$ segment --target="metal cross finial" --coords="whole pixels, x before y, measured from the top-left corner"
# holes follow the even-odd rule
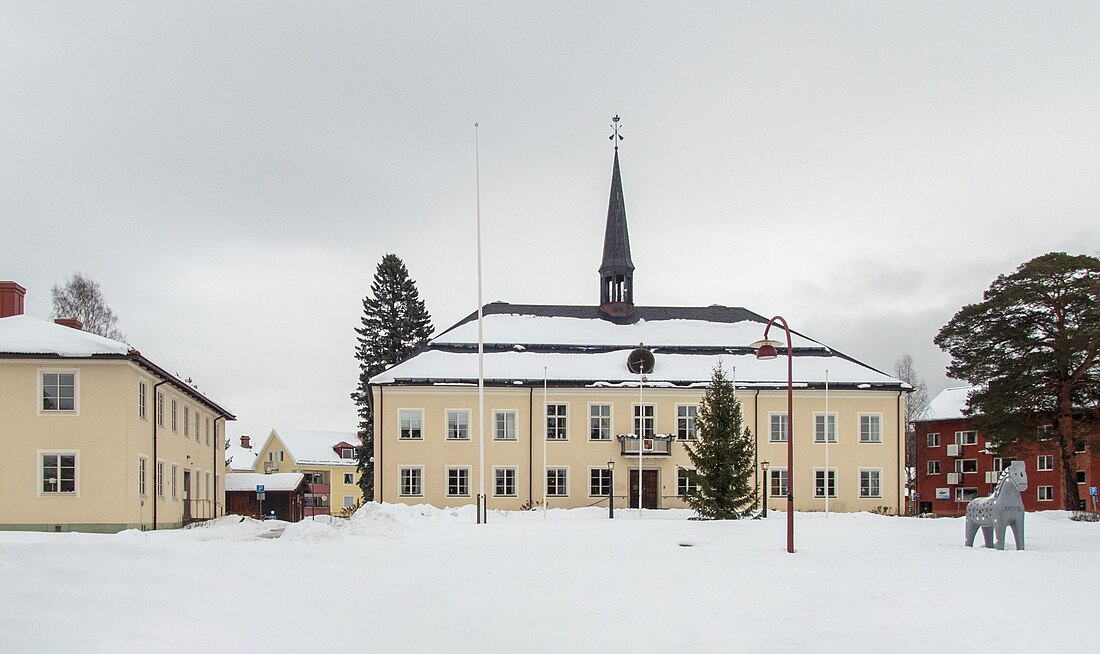
[[[623,140],[623,136],[619,134],[620,126],[619,124],[620,118],[617,114],[612,118],[612,124],[610,125],[613,129],[613,133],[608,139],[614,141],[616,151],[618,147],[618,141]]]

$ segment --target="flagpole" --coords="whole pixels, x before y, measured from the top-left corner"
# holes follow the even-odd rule
[[[547,367],[544,365],[544,418],[543,422],[544,426],[543,433],[544,431],[543,464],[544,472],[542,476],[544,484],[543,505],[543,518],[546,519],[546,511],[548,507],[548,462],[547,453],[549,426],[548,423],[548,407],[547,403],[548,399],[547,392]]]
[[[829,372],[827,368],[825,371],[825,412],[824,421],[825,455],[825,517],[828,518],[829,512],[829,450],[830,432],[829,425],[830,421],[829,406]]]
[[[477,264],[478,348],[478,393],[479,459],[479,486],[477,523],[482,524],[486,522],[487,514],[487,503],[485,494],[484,455],[484,349],[483,326],[482,273],[481,223],[480,218],[480,187],[478,125],[475,121],[475,165]]]

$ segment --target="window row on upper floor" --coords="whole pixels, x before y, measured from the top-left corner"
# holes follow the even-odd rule
[[[857,413],[857,419],[853,425],[859,443],[882,443],[883,414],[877,412]],[[813,442],[834,444],[838,442],[838,414],[834,412],[816,412],[812,414],[813,436]],[[788,442],[790,430],[789,415],[785,412],[768,412],[768,442]]]

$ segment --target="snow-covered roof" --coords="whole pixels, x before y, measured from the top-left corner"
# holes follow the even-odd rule
[[[950,387],[940,392],[929,404],[927,414],[921,421],[956,419],[965,417],[964,413],[970,393],[976,388],[972,386]]]
[[[0,353],[52,355],[68,357],[85,357],[107,354],[125,355],[131,350],[127,344],[116,341],[88,332],[25,315],[18,315],[0,319]]]
[[[301,465],[356,465],[355,459],[343,459],[333,448],[341,442],[353,445],[359,440],[356,432],[304,430],[283,430],[273,429],[264,445],[256,451],[264,451],[271,439],[277,436],[295,462]]]
[[[304,481],[304,473],[274,473],[270,474],[252,473],[232,473],[225,475],[225,491],[255,491],[258,485],[263,485],[265,492],[272,491],[293,491]]]
[[[773,386],[786,383],[786,367],[782,362],[757,360],[750,344],[762,338],[766,319],[746,309],[720,306],[702,307],[638,307],[629,319],[606,319],[596,307],[492,304],[484,306],[485,380],[496,384],[541,383],[544,376],[551,382],[589,385],[637,385],[638,378],[626,369],[627,354],[641,343],[652,350],[656,362],[652,373],[647,375],[646,385],[679,385],[706,384],[718,363],[742,386]],[[370,379],[372,384],[458,384],[476,381],[478,374],[476,313],[440,334],[416,355]],[[907,384],[800,334],[792,332],[794,352],[793,373],[795,384],[823,385],[827,369],[830,383],[853,387],[909,389]],[[769,338],[784,340],[781,328],[772,328]]]
[[[238,440],[231,442],[225,453],[227,460],[229,460],[229,470],[246,472],[255,470],[255,462],[259,454],[260,449],[255,445],[249,448],[244,448]]]

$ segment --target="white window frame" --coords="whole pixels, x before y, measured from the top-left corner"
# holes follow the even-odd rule
[[[545,468],[546,490],[546,496],[558,498],[569,497],[569,466],[549,466]],[[552,487],[550,482],[551,471],[553,471],[555,479]],[[559,492],[564,486],[564,493]]]
[[[589,468],[589,486],[588,497],[608,497],[611,489],[611,483],[613,479],[612,471],[605,467],[594,466]],[[605,486],[610,490],[607,494],[602,491]],[[593,478],[597,472],[598,480]]]
[[[942,474],[941,467],[941,462],[938,460],[929,460],[926,467],[927,475],[938,475]]]
[[[1037,487],[1037,501],[1044,502],[1054,502],[1054,485],[1041,485]]]
[[[972,474],[978,472],[978,463],[977,459],[955,459],[955,468],[954,472],[962,474]],[[966,464],[968,462],[973,462],[973,470],[965,470]]]
[[[37,373],[37,415],[43,416],[54,415],[80,415],[80,370],[76,368],[51,368],[38,368]],[[46,374],[73,375],[73,409],[44,409],[44,393],[46,386],[43,379]]]
[[[211,490],[210,485],[211,476],[210,472],[205,472],[205,494],[207,498],[212,498]]]
[[[178,403],[177,399],[173,397],[170,402],[170,417],[171,429],[173,433],[178,433]]]
[[[36,456],[37,466],[37,497],[79,497],[80,491],[80,455],[78,449],[39,449]],[[69,491],[55,490],[46,492],[43,487],[46,478],[44,457],[49,456],[58,456],[58,468],[62,467],[60,457],[73,456],[73,490]],[[60,470],[58,470],[58,488],[60,488]]]
[[[768,436],[769,442],[788,442],[789,436],[789,417],[786,412],[768,412]],[[777,426],[776,420],[779,421]]]
[[[139,497],[143,498],[147,497],[147,468],[148,458],[144,455],[138,455],[138,489]]]
[[[351,473],[345,472],[343,475],[343,481],[344,485],[355,485],[355,481],[354,477],[355,473]]]
[[[518,486],[518,469],[514,466],[493,466],[493,483],[494,497],[516,497]],[[500,493],[502,482],[506,491],[510,480],[512,489],[512,493]],[[498,476],[498,471],[504,475],[502,478]],[[507,479],[509,471],[511,474],[511,480]]]
[[[445,480],[446,484],[445,488],[447,497],[470,497],[470,466],[447,466],[445,472],[446,478]],[[464,482],[466,492],[452,492],[452,473],[455,473],[459,486],[459,490],[461,491],[461,486]]]
[[[940,446],[940,432],[931,432],[926,434],[926,447],[932,448]]]
[[[657,432],[656,428],[657,420],[657,408],[655,403],[632,403],[632,423],[633,433],[644,439],[651,439],[655,437]],[[648,410],[652,410],[652,415],[644,415]]]
[[[355,459],[355,448],[342,447],[340,450],[340,458],[343,460],[350,460]]]
[[[829,437],[828,444],[836,444],[838,436],[838,412],[828,412],[828,414],[822,412],[813,412],[813,418],[814,442],[818,444],[823,444],[826,442],[825,437],[825,431],[829,430]],[[820,431],[818,421],[820,417],[822,420]]]
[[[1054,455],[1037,455],[1036,471],[1053,471],[1054,467]]]
[[[156,391],[156,418],[157,426],[161,428],[165,428],[165,397],[163,391]]]
[[[165,460],[159,458],[156,463],[156,468],[154,484],[155,484],[156,496],[163,499],[165,496]]]
[[[676,429],[676,435],[678,440],[694,441],[698,439],[697,423],[698,413],[698,404],[691,403],[687,404],[676,404],[676,414],[677,418]]]
[[[183,406],[183,434],[185,438],[190,438],[190,419],[191,413],[189,405],[185,403]]]
[[[768,470],[768,481],[769,498],[780,497],[784,497],[789,494],[789,480],[788,469],[784,467],[776,468],[773,467]]]
[[[208,447],[211,443],[211,433],[210,429],[211,425],[211,419],[209,415],[205,416],[205,443]]]
[[[1087,483],[1087,474],[1086,470],[1075,470],[1075,479],[1077,484],[1081,485]]]
[[[683,468],[677,468],[677,475],[676,479],[677,487],[677,497],[682,497],[698,490],[698,485],[687,473],[691,470]]]
[[[955,431],[955,443],[959,445],[977,445],[977,431],[974,430]]]
[[[569,404],[564,402],[546,402],[544,405],[544,413],[546,417],[544,436],[547,441],[569,441]],[[551,415],[550,407],[555,407],[555,413]],[[557,413],[562,409],[565,413]]]
[[[146,422],[148,421],[147,409],[148,391],[148,386],[145,379],[140,379],[138,386],[138,399],[139,419]]]
[[[613,413],[613,405],[609,403],[589,403],[588,407],[589,419],[589,440],[601,442],[610,441],[612,437]],[[605,408],[607,412],[606,415],[602,415]],[[599,409],[599,414],[593,413]],[[594,433],[599,435],[594,436]]]
[[[398,409],[398,422],[399,440],[423,440],[423,409]],[[405,427],[406,420],[409,424],[408,430]]]
[[[876,413],[858,413],[857,425],[859,436],[859,442],[862,444],[882,444],[883,415],[880,411]],[[866,435],[863,428],[864,423],[864,419],[868,419],[868,432]]]
[[[170,467],[170,473],[169,484],[171,496],[170,496],[173,501],[178,500],[179,497],[178,492],[178,464],[172,463]]]
[[[500,441],[516,441],[518,438],[518,412],[515,410],[495,410],[492,412],[493,418],[493,440]]]
[[[398,466],[398,493],[400,497],[423,497],[425,491],[424,467],[421,465],[414,465],[410,466]],[[406,492],[406,490],[412,491],[417,490],[420,492]],[[419,488],[413,486],[414,481]],[[406,480],[406,474],[410,475]]]
[[[882,468],[859,468],[859,497],[863,499],[882,497]],[[867,483],[865,486],[865,474]]]
[[[835,499],[838,495],[838,484],[837,469],[832,467],[827,469],[822,467],[815,467],[813,470],[814,475],[813,480],[813,491],[815,499],[823,499],[826,497],[825,493],[828,492],[830,485],[832,492],[827,496],[831,499]],[[819,473],[824,473],[824,488],[819,487],[818,482]],[[823,493],[818,493],[820,489]]]
[[[978,492],[976,487],[955,487],[955,501],[960,502],[969,501],[978,497]],[[973,497],[969,498],[966,497],[968,491],[973,491]]]
[[[469,409],[445,409],[445,440],[450,441],[470,441],[471,417],[471,413]]]

